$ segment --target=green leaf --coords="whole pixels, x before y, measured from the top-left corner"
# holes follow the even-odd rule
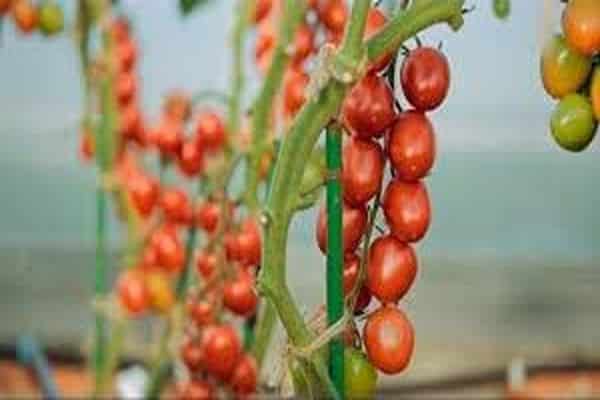
[[[206,5],[211,1],[209,0],[179,0],[179,9],[183,16],[187,16],[188,15],[202,6]]]

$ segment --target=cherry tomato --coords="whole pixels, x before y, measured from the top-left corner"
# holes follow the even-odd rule
[[[570,0],[567,4],[562,17],[562,28],[570,47],[582,54],[590,56],[600,51],[600,3],[595,0]]]
[[[243,257],[238,239],[238,235],[233,232],[227,232],[224,236],[224,242],[226,257],[228,261],[236,262],[241,260]]]
[[[284,81],[284,112],[286,116],[290,117],[295,115],[306,101],[306,88],[309,82],[309,76],[303,71],[296,68],[290,68],[287,72]]]
[[[235,330],[231,325],[224,324],[215,326],[211,329],[205,329],[202,336],[201,342],[206,370],[218,378],[227,381],[232,374],[241,354],[241,344],[239,339]]]
[[[191,114],[191,103],[189,95],[182,91],[177,90],[170,93],[166,96],[165,101],[163,105],[163,111],[165,115],[174,120],[182,122],[186,121],[190,118]]]
[[[366,22],[364,36],[365,40],[369,39],[379,32],[383,28],[387,22],[387,18],[381,10],[373,6],[369,11]],[[389,52],[380,56],[378,59],[371,63],[370,70],[375,71],[383,71],[390,63],[394,54],[393,52]]]
[[[380,137],[384,132],[388,128],[393,124],[396,114],[394,107],[394,97],[391,89],[383,77],[370,73],[361,79],[351,90],[344,102],[342,110],[342,117],[345,125],[349,132],[362,139],[368,139],[374,137]]]
[[[245,353],[238,362],[234,370],[230,383],[232,390],[239,395],[249,395],[256,392],[258,376],[258,370],[255,359],[251,356]]]
[[[208,280],[212,278],[218,264],[218,258],[216,254],[208,251],[204,250],[198,253],[196,260],[196,266],[199,274],[206,280]]]
[[[211,400],[215,398],[214,390],[211,384],[202,380],[194,379],[182,385],[178,390],[177,394],[177,398],[181,400]]]
[[[357,207],[352,207],[344,202],[342,211],[343,247],[344,253],[351,253],[357,248],[366,228],[367,220],[367,211],[365,206]],[[327,214],[325,204],[320,209],[318,216],[317,223],[316,235],[318,246],[325,255],[327,251]]]
[[[194,177],[203,170],[204,162],[203,154],[198,144],[192,140],[188,140],[183,143],[180,149],[177,160],[179,169],[188,177]]]
[[[121,106],[125,106],[133,99],[135,94],[137,90],[137,81],[135,75],[131,72],[127,72],[118,74],[116,82],[116,89],[115,89],[118,101]]]
[[[410,245],[404,244],[391,235],[387,235],[378,238],[372,244],[369,250],[369,254],[367,270],[366,283],[371,293],[382,303],[397,303],[408,291],[412,285],[415,279],[417,271],[417,260],[415,252]]]
[[[363,338],[368,358],[375,367],[382,372],[388,374],[396,374],[402,372],[407,366],[412,356],[414,345],[414,331],[411,323],[402,311],[393,306],[383,306],[369,316],[364,328]]]
[[[117,44],[116,49],[116,54],[118,63],[119,71],[122,72],[130,72],[134,67],[137,60],[137,48],[135,42],[131,39],[129,39]]]
[[[145,278],[145,283],[151,304],[154,309],[162,313],[165,313],[172,309],[172,308],[175,303],[175,295],[167,277],[162,273],[157,271],[148,274]]]
[[[447,59],[444,54],[435,48],[427,47],[421,47],[410,52],[403,63],[401,71],[401,85],[407,99],[413,107],[420,111],[427,111],[435,109],[443,102],[447,95],[450,83],[450,71]]]
[[[140,110],[138,106],[137,102],[132,100],[122,108],[119,120],[119,130],[122,136],[127,139],[132,139],[136,137],[142,119]]]
[[[52,0],[44,0],[39,6],[39,30],[46,36],[52,36],[62,31],[64,26],[64,18],[63,11],[59,4]]]
[[[135,271],[129,270],[123,273],[122,273],[117,282],[117,291],[119,300],[122,307],[130,314],[134,316],[139,315],[148,309],[150,301],[143,276]]]
[[[343,287],[344,295],[348,295],[352,291],[356,284],[358,276],[360,265],[360,258],[356,254],[352,253],[345,257],[344,263],[343,276]]]
[[[369,399],[374,398],[378,377],[377,372],[370,363],[364,353],[360,350],[347,346],[344,350],[344,384],[345,398],[350,399]]]
[[[351,138],[344,147],[343,154],[343,167],[341,181],[342,180],[344,200],[349,204],[355,206],[360,206],[365,204],[375,196],[380,189],[383,176],[383,171],[385,162],[382,149],[378,143],[368,140],[360,140],[356,138]]]
[[[196,212],[195,219],[197,226],[203,229],[208,233],[214,233],[218,226],[220,218],[221,211],[220,206],[217,202],[207,201],[200,205]]]
[[[191,223],[192,217],[192,211],[190,202],[186,193],[180,189],[170,188],[172,189],[165,189],[160,198],[160,206],[167,220],[174,223],[181,224],[187,224]]]
[[[156,247],[152,245],[148,245],[143,249],[142,255],[141,266],[146,269],[152,269],[158,266],[159,263],[158,258],[158,252]]]
[[[226,283],[223,292],[223,304],[232,312],[240,316],[247,317],[251,316],[255,314],[258,301],[258,298],[254,288],[254,281],[252,277],[249,273],[240,273],[235,279]]]
[[[541,59],[541,69],[542,81],[545,89],[548,94],[553,97],[559,99],[578,90],[586,81],[591,70],[592,66],[591,59],[576,52],[570,49],[562,35],[554,35],[548,42],[544,48]]]
[[[152,212],[156,203],[157,203],[159,195],[159,189],[158,182],[152,177],[142,174],[138,174],[133,179],[129,180],[127,185],[129,189],[129,193],[134,206],[138,213],[144,217],[148,217]]]
[[[164,267],[167,271],[175,273],[179,272],[183,267],[185,254],[183,246],[177,236],[163,230],[159,230],[153,234],[153,241],[156,249],[159,266]]]
[[[181,348],[181,357],[184,363],[189,370],[193,372],[196,372],[201,370],[203,366],[203,358],[202,349],[198,343],[188,338],[184,342]]]
[[[393,127],[389,132],[386,142],[386,151],[389,157],[391,164],[395,171],[398,179],[405,181],[416,181],[425,177],[431,169],[434,163],[436,150],[434,129],[428,118],[423,113],[416,111],[408,111],[400,114]]]
[[[255,8],[253,18],[254,23],[259,23],[267,17],[271,10],[273,5],[273,0],[257,0],[255,3]]]
[[[368,286],[363,286],[360,290],[356,300],[354,311],[354,315],[359,315],[363,313],[366,308],[368,307],[372,300],[372,296],[370,292],[367,287]]]
[[[596,120],[600,120],[600,67],[595,67],[593,73],[590,88],[590,96]]]
[[[313,52],[314,48],[314,33],[309,25],[303,22],[298,28],[295,35],[294,40],[294,52],[292,56],[292,62],[297,64],[301,63]]]
[[[38,12],[36,7],[28,0],[14,0],[12,6],[12,14],[16,25],[23,34],[29,34],[37,27],[38,23]]]
[[[494,0],[493,3],[493,10],[496,17],[500,19],[507,19],[510,14],[510,9],[511,7],[510,0]]]
[[[394,179],[389,183],[384,195],[383,202],[383,208],[387,223],[393,235],[403,242],[415,242],[423,238],[427,231],[430,223],[430,216],[431,212],[429,198],[425,185],[420,181],[412,183],[404,182]]]
[[[204,326],[214,322],[215,318],[215,309],[214,305],[211,301],[203,300],[198,301],[193,301],[189,303],[188,307],[188,311],[191,318],[198,327]]]
[[[112,21],[111,28],[111,33],[116,43],[121,43],[129,40],[130,32],[130,25],[128,20],[124,17],[121,16],[116,18]]]
[[[241,257],[240,261],[247,266],[256,266],[260,264],[261,256],[261,234],[259,226],[254,218],[248,218],[242,222],[240,231],[237,235],[237,245],[238,245]]]
[[[225,142],[226,137],[225,128],[220,116],[212,112],[204,112],[198,116],[196,130],[198,141],[202,147],[209,151],[216,151],[221,149]]]
[[[2,16],[8,12],[10,10],[11,6],[13,0],[0,0],[0,16]]]
[[[183,142],[184,136],[182,124],[174,119],[164,116],[157,127],[155,133],[157,146],[163,155],[175,156],[179,152]]]
[[[337,32],[343,32],[348,16],[348,9],[344,0],[323,0],[319,2],[318,11],[318,16],[321,21],[330,31]]]
[[[551,132],[556,142],[564,149],[574,152],[579,152],[585,149],[591,142],[595,135],[597,126],[597,122],[594,117],[593,108],[588,98],[578,94],[570,94],[562,99],[557,105],[551,116]]]

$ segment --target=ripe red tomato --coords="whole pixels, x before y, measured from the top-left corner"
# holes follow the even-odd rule
[[[383,171],[385,162],[382,149],[378,143],[368,140],[362,140],[355,138],[351,138],[344,147],[343,154],[343,167],[341,181],[342,180],[344,200],[354,206],[360,206],[365,204],[376,195],[380,189],[383,176]]]
[[[348,9],[344,0],[321,0],[318,6],[318,16],[321,21],[330,31],[337,32],[343,32],[348,16]]]
[[[12,0],[0,0],[0,16],[2,16],[5,14],[9,11],[12,4]]]
[[[148,309],[150,302],[148,293],[146,289],[144,278],[141,274],[133,270],[128,270],[121,274],[117,283],[117,291],[119,300],[122,307],[130,314],[136,316],[141,314]]]
[[[368,358],[375,367],[386,374],[397,374],[404,370],[407,366],[412,356],[414,345],[414,331],[411,323],[402,311],[393,306],[383,306],[369,316],[364,328],[363,337]]]
[[[240,261],[247,266],[256,266],[260,264],[261,258],[261,233],[258,224],[254,218],[250,217],[244,220],[240,228],[240,231],[237,235],[237,245],[241,256]]]
[[[412,285],[415,279],[417,271],[417,260],[415,252],[410,245],[404,244],[391,235],[386,235],[378,238],[372,244],[370,248],[367,269],[366,284],[373,295],[382,303],[397,303],[408,291]]]
[[[401,72],[401,80],[402,88],[408,101],[419,111],[427,111],[435,109],[443,102],[447,95],[450,83],[450,71],[447,59],[444,54],[434,48],[428,47],[421,47],[410,52],[404,61]]]
[[[121,72],[130,72],[134,67],[137,60],[137,48],[135,42],[129,38],[129,39],[117,44],[116,49],[116,53],[119,70]]]
[[[188,369],[192,372],[196,372],[202,369],[203,365],[203,358],[202,349],[199,344],[188,338],[189,339],[185,340],[181,348],[181,357],[184,363]]]
[[[188,177],[194,177],[202,171],[204,166],[204,161],[203,154],[198,144],[193,140],[187,140],[182,145],[177,158],[179,169]]]
[[[305,23],[302,23],[297,30],[294,39],[294,52],[292,56],[292,62],[296,64],[300,64],[313,52],[314,48],[314,33],[309,25]]]
[[[381,10],[373,6],[369,11],[366,22],[364,36],[365,40],[369,39],[379,32],[383,28],[387,22],[387,18]],[[391,61],[393,56],[393,52],[390,52],[381,56],[376,60],[370,63],[370,70],[375,71],[383,71],[388,66]]]
[[[28,0],[17,0],[13,1],[12,8],[12,13],[15,24],[22,34],[29,34],[37,27],[38,23],[38,12],[36,7]]]
[[[344,253],[350,253],[356,250],[365,231],[367,223],[367,211],[365,206],[357,207],[352,207],[344,202],[342,211],[343,247]],[[327,214],[325,204],[320,209],[317,222],[316,236],[318,245],[323,254],[327,254]]]
[[[157,248],[151,244],[150,245],[146,245],[142,253],[142,257],[140,263],[142,268],[146,270],[151,270],[158,266],[159,262],[158,259],[158,255]]]
[[[196,133],[198,142],[202,147],[208,151],[216,151],[221,149],[225,143],[226,137],[225,127],[220,116],[216,113],[207,111],[200,114],[197,119]]]
[[[344,102],[342,110],[342,118],[347,130],[354,135],[362,139],[369,139],[373,137],[380,137],[384,132],[388,128],[392,125],[396,117],[396,112],[394,108],[394,97],[391,89],[383,77],[370,73],[361,79],[351,90]]]
[[[300,69],[292,67],[293,68],[288,69],[284,81],[284,114],[289,117],[294,116],[306,101],[306,88],[309,82],[309,75]]]
[[[590,56],[595,54],[600,51],[600,3],[595,0],[570,0],[567,4],[562,17],[562,27],[569,45],[581,54]]]
[[[131,101],[130,103],[124,106],[121,110],[119,121],[119,130],[124,139],[134,139],[137,135],[139,127],[142,122],[141,112],[136,101]]]
[[[152,212],[159,196],[159,189],[158,182],[153,178],[144,174],[138,174],[130,180],[129,180],[127,184],[132,202],[138,213],[144,217],[148,217]]]
[[[249,273],[241,272],[235,279],[226,283],[223,290],[223,303],[232,313],[244,317],[249,317],[255,314],[258,302],[258,298],[254,288],[254,279]]]
[[[153,233],[152,242],[156,249],[159,266],[164,267],[167,271],[175,273],[180,272],[183,267],[185,255],[183,246],[178,237],[163,229]]]
[[[273,0],[257,0],[255,3],[255,8],[253,18],[254,23],[259,23],[265,19],[271,11],[273,3]]]
[[[194,379],[187,382],[178,388],[177,394],[177,398],[181,400],[211,400],[215,398],[214,389],[210,383],[198,379]]]
[[[432,168],[435,158],[436,149],[434,129],[428,118],[423,113],[416,111],[408,111],[400,114],[393,127],[388,134],[386,142],[386,150],[391,163],[396,173],[396,177],[403,181],[416,181],[425,177]]]
[[[218,263],[218,259],[217,254],[203,250],[198,253],[196,260],[196,266],[199,274],[206,280],[210,280],[213,276],[217,268]]]
[[[226,232],[224,236],[224,242],[226,257],[227,260],[233,262],[241,261],[242,257],[242,254],[238,239],[238,235],[233,232]]]
[[[195,219],[197,226],[203,229],[208,233],[214,233],[218,226],[220,218],[220,207],[218,203],[210,201],[206,201],[197,209]]]
[[[157,146],[163,155],[175,156],[178,153],[183,142],[184,137],[183,128],[181,123],[164,115],[154,133]]]
[[[117,17],[112,21],[111,28],[111,32],[114,39],[116,43],[121,43],[129,39],[130,33],[130,25],[128,20],[124,17]]]
[[[391,230],[392,234],[402,242],[415,242],[423,238],[429,227],[431,214],[429,198],[425,185],[420,181],[412,183],[402,182],[394,178],[389,184],[385,192],[383,200],[383,208],[387,223]]]
[[[192,210],[190,202],[187,195],[183,190],[174,188],[172,188],[163,190],[159,203],[162,210],[167,221],[178,224],[190,224],[192,219]]]
[[[186,92],[179,90],[174,90],[167,95],[164,102],[163,107],[163,113],[168,117],[180,122],[184,122],[188,120],[191,115],[192,107],[190,97]]]
[[[126,72],[118,74],[116,81],[116,86],[115,90],[117,98],[119,103],[122,107],[130,103],[137,91],[137,81],[135,76],[133,72]]]
[[[352,291],[356,284],[360,267],[360,258],[356,254],[352,253],[345,257],[344,263],[343,276],[343,289],[344,295],[348,295]]]
[[[236,366],[232,375],[230,385],[234,392],[238,395],[249,395],[256,392],[258,376],[258,370],[255,359],[250,355],[244,354]]]
[[[191,301],[188,305],[188,312],[191,318],[198,327],[202,327],[209,324],[214,322],[215,318],[215,309],[214,305],[211,301],[203,300],[197,301]]]
[[[240,358],[241,352],[241,343],[234,328],[230,325],[226,324],[222,324],[203,331],[201,342],[206,370],[217,378],[227,381],[231,376],[236,365]]]

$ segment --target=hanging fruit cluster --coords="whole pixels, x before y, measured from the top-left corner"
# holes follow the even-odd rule
[[[31,34],[34,30],[38,29],[41,34],[45,36],[52,36],[62,32],[64,25],[64,19],[63,10],[56,0],[44,0],[37,4],[30,0],[0,0],[0,19],[6,15],[10,15],[15,25],[22,34]]]
[[[587,148],[594,138],[600,116],[600,34],[600,2],[593,0],[569,0],[566,5],[562,15],[562,33],[556,34],[548,40],[541,57],[541,73],[543,85],[547,93],[558,102],[551,116],[550,125],[552,136],[559,146],[569,151],[580,152]]]
[[[342,163],[343,213],[344,289],[346,296],[356,295],[354,314],[368,313],[362,337],[368,360],[373,367],[386,374],[395,374],[404,370],[410,361],[414,343],[413,325],[397,304],[410,289],[417,274],[417,258],[413,246],[425,236],[430,223],[430,200],[423,180],[431,170],[435,157],[435,140],[434,129],[426,113],[439,107],[445,98],[449,88],[449,66],[446,58],[437,48],[419,47],[407,53],[402,65],[399,82],[411,109],[400,110],[387,77],[395,74],[392,54],[387,54],[369,66],[367,74],[352,88],[345,101],[341,113],[341,122],[349,136],[344,146]],[[381,235],[362,253],[366,259],[362,261],[357,250],[371,224],[376,224],[375,219],[369,220],[368,207],[378,207],[381,192],[381,201],[389,233],[381,228]],[[324,254],[327,250],[327,217],[324,205],[319,212],[316,231],[317,244]],[[386,18],[377,8],[370,10],[365,36],[371,35],[385,24]],[[350,342],[357,346],[350,358],[360,360],[360,337],[354,337]],[[391,176],[382,192],[386,165],[389,160]],[[371,306],[373,296],[379,305]],[[362,366],[361,362],[353,362],[349,365]],[[366,269],[362,278],[361,265]],[[354,376],[351,369],[346,373]]]

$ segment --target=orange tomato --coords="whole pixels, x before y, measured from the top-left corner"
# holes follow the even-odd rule
[[[12,6],[12,12],[14,20],[16,25],[23,34],[28,34],[32,32],[37,26],[38,22],[38,12],[36,7],[28,0],[16,0]]]
[[[572,48],[585,55],[590,56],[600,51],[600,2],[597,0],[570,0],[565,8],[562,19],[562,27],[566,37],[567,41]]]

